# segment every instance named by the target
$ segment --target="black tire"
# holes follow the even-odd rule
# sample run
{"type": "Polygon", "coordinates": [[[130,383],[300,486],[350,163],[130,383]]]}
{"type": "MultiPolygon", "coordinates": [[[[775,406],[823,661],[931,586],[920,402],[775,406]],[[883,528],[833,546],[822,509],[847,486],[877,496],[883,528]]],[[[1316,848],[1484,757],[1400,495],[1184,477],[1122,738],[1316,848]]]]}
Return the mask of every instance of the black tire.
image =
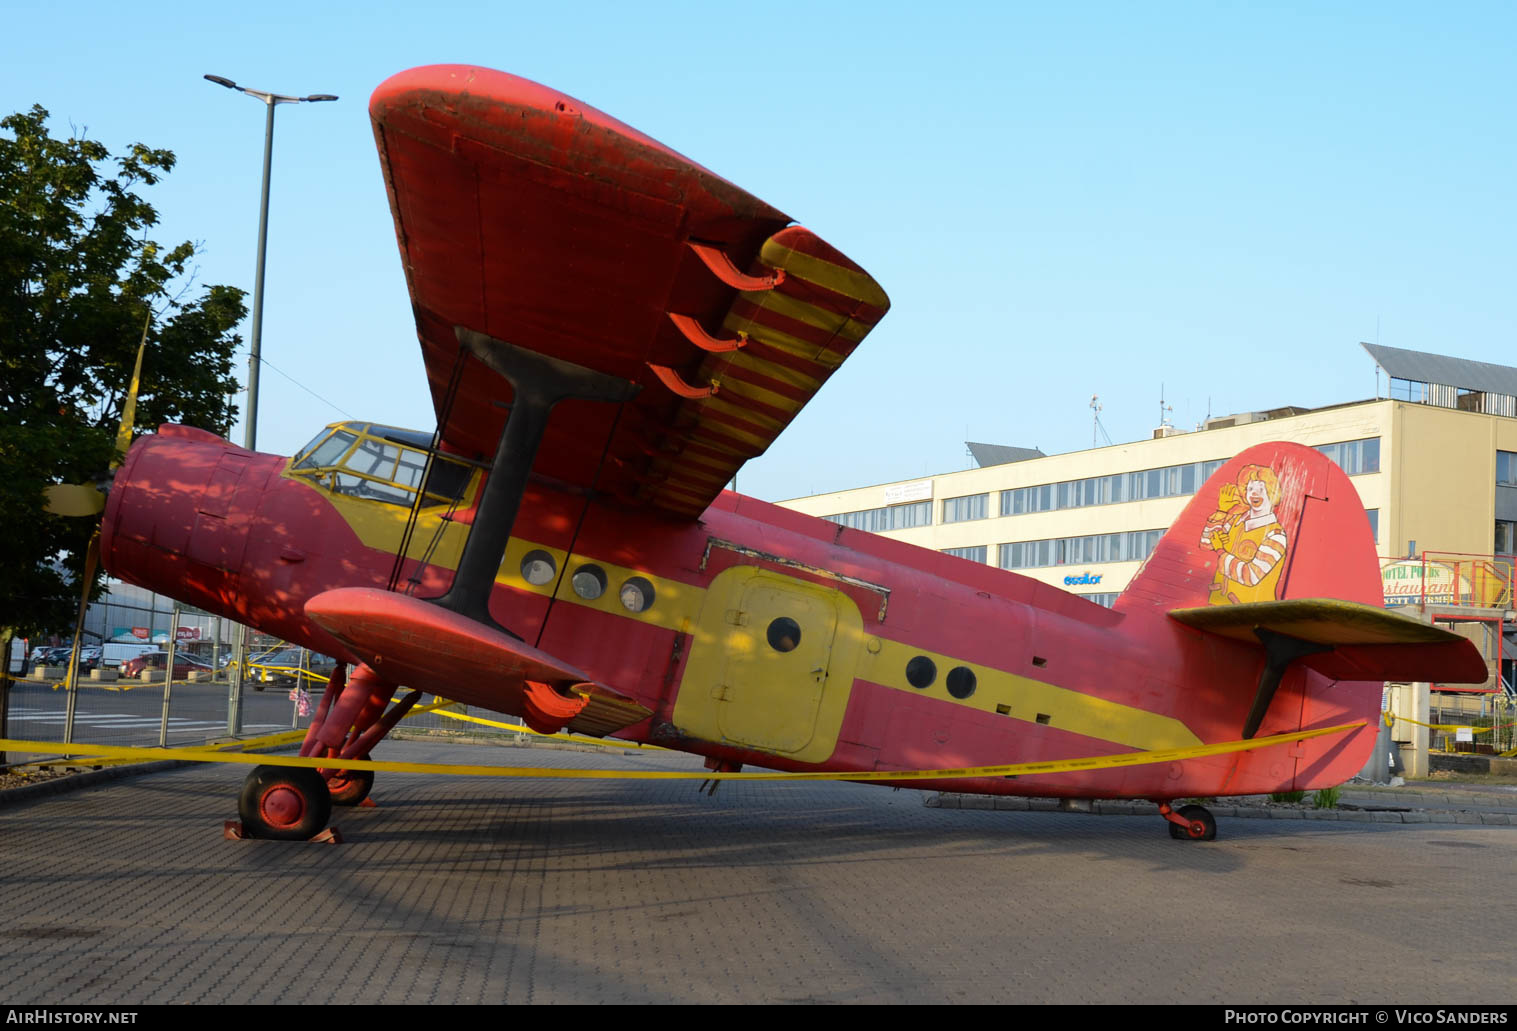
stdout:
{"type": "Polygon", "coordinates": [[[1178,840],[1192,840],[1211,841],[1216,839],[1216,820],[1207,808],[1199,805],[1187,805],[1177,809],[1176,814],[1186,821],[1187,825],[1183,827],[1173,822],[1168,822],[1171,837],[1178,840]]]}
{"type": "Polygon", "coordinates": [[[308,840],[323,830],[330,821],[332,801],[323,777],[313,769],[288,767],[258,766],[247,776],[239,800],[239,812],[245,833],[250,837],[277,840],[308,840]]]}
{"type": "MultiPolygon", "coordinates": [[[[371,770],[342,769],[332,771],[326,781],[333,806],[349,807],[359,805],[370,795],[376,774],[371,770]]],[[[366,755],[361,758],[366,760],[371,757],[366,755]]]]}

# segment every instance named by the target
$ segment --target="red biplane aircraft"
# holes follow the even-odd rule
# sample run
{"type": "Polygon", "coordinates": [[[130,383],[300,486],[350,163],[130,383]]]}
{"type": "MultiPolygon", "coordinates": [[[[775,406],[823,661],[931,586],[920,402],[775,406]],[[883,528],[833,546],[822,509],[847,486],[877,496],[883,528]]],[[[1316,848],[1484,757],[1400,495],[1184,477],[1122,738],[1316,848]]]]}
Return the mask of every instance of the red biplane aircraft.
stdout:
{"type": "MultiPolygon", "coordinates": [[[[1216,824],[1202,807],[1169,808],[1175,798],[1336,785],[1361,769],[1375,739],[1382,680],[1485,680],[1486,667],[1467,640],[1384,611],[1368,519],[1347,476],[1316,450],[1289,444],[1259,445],[1225,464],[1192,500],[1112,610],[1018,575],[836,525],[722,490],[745,460],[762,453],[887,311],[887,295],[860,267],[784,214],[629,127],[565,95],[499,71],[440,65],[397,74],[374,92],[370,111],[439,425],[438,437],[360,422],[331,425],[292,459],[250,452],[201,430],[169,425],[135,443],[115,479],[104,516],[103,557],[113,574],[351,663],[323,698],[300,754],[365,757],[425,691],[523,718],[533,729],[605,735],[699,753],[714,770],[862,771],[930,770],[1205,746],[1355,724],[1344,731],[1223,754],[1051,775],[917,781],[916,787],[1001,794],[1156,799],[1175,837],[1212,838],[1216,824]]],[[[262,767],[251,773],[239,808],[251,834],[306,838],[326,824],[332,804],[362,801],[373,775],[262,767]]]]}

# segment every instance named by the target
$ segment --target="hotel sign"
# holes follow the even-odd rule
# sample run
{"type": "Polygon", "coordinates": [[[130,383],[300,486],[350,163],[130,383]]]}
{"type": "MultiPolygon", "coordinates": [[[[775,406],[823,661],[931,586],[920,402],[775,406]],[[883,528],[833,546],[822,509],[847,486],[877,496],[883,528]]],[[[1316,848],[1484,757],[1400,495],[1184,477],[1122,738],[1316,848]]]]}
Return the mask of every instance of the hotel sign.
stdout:
{"type": "Polygon", "coordinates": [[[927,500],[933,498],[933,481],[929,479],[916,482],[893,485],[884,489],[884,500],[887,505],[916,501],[927,500]]]}
{"type": "Polygon", "coordinates": [[[1471,596],[1469,580],[1460,575],[1453,566],[1443,563],[1414,560],[1400,560],[1383,563],[1381,571],[1384,602],[1387,607],[1428,604],[1435,605],[1454,605],[1471,596]]]}

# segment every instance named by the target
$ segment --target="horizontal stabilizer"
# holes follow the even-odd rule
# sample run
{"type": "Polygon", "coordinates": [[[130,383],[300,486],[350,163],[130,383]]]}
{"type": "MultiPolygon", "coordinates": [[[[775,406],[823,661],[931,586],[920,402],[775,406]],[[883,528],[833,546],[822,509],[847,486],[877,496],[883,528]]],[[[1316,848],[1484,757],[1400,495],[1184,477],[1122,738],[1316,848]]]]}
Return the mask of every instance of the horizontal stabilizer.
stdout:
{"type": "Polygon", "coordinates": [[[306,615],[344,644],[350,655],[393,683],[524,718],[535,729],[551,732],[565,727],[601,736],[648,717],[652,712],[621,693],[597,683],[580,670],[505,633],[420,599],[372,588],[344,588],[321,593],[306,602],[306,615]]]}
{"type": "Polygon", "coordinates": [[[1365,604],[1332,599],[1300,599],[1174,609],[1168,614],[1181,624],[1231,639],[1259,644],[1262,631],[1325,647],[1323,651],[1303,655],[1295,661],[1339,680],[1376,680],[1481,683],[1491,675],[1479,651],[1471,641],[1444,629],[1365,604]]]}

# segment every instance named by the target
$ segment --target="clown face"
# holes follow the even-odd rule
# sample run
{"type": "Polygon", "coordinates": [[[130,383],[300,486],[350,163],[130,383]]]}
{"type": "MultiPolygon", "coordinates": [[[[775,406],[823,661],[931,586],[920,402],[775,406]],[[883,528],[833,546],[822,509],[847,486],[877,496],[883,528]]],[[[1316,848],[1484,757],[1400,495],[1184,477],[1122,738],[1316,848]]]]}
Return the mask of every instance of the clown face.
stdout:
{"type": "Polygon", "coordinates": [[[1258,479],[1254,479],[1247,482],[1244,498],[1252,517],[1267,515],[1272,513],[1272,505],[1267,487],[1263,481],[1258,479]]]}

